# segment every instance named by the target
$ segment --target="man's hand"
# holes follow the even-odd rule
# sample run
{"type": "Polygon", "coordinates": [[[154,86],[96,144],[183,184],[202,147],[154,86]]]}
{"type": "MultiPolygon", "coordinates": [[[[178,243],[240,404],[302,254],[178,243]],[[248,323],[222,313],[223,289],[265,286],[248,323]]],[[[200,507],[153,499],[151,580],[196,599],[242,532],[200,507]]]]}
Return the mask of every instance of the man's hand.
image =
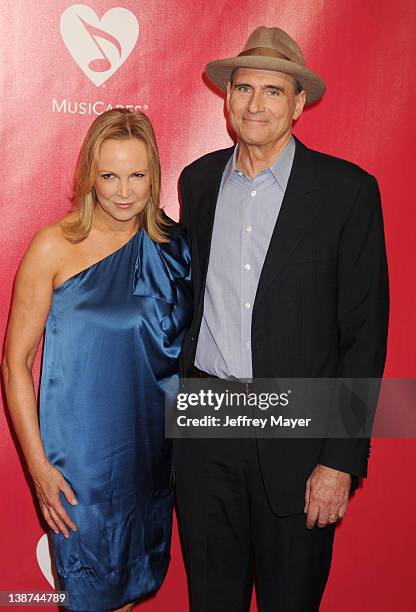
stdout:
{"type": "Polygon", "coordinates": [[[305,495],[305,506],[304,511],[307,515],[306,526],[310,529],[316,525],[321,528],[334,523],[346,514],[348,504],[351,482],[351,475],[347,473],[319,464],[314,469],[307,481],[305,495]]]}

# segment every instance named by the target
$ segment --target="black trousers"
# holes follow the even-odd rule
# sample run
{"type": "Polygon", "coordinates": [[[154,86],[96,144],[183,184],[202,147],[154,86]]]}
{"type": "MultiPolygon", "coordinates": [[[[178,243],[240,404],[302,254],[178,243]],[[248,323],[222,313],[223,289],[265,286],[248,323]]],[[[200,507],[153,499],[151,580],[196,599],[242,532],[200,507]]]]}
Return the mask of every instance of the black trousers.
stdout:
{"type": "Polygon", "coordinates": [[[181,441],[176,463],[176,489],[177,507],[185,564],[187,569],[191,612],[245,612],[249,610],[253,583],[256,587],[258,607],[261,612],[318,612],[330,568],[335,526],[307,530],[305,513],[279,518],[271,510],[263,483],[259,462],[256,439],[190,439],[181,441]]]}

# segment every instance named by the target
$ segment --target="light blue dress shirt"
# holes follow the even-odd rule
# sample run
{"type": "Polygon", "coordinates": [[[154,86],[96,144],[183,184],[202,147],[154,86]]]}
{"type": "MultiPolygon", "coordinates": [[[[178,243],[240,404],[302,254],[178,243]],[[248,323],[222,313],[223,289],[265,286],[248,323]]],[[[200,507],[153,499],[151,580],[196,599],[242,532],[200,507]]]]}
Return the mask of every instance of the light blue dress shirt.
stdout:
{"type": "Polygon", "coordinates": [[[253,180],[237,168],[238,147],[237,146],[224,171],[217,201],[204,299],[204,307],[195,360],[196,367],[213,375],[225,379],[252,379],[251,327],[252,312],[259,279],[275,224],[280,210],[293,162],[296,145],[293,136],[284,150],[270,167],[256,175],[253,180]]]}

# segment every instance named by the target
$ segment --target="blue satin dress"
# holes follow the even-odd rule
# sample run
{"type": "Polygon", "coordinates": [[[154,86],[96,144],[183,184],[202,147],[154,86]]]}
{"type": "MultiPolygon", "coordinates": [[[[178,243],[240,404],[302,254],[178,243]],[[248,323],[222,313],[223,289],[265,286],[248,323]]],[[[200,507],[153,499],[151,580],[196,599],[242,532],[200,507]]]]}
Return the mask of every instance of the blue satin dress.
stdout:
{"type": "Polygon", "coordinates": [[[40,417],[41,433],[46,453],[51,464],[60,470],[75,492],[79,504],[71,506],[61,493],[62,503],[78,529],[67,539],[61,534],[53,535],[55,560],[62,588],[69,593],[69,610],[103,612],[137,599],[157,589],[162,583],[169,564],[173,495],[170,479],[171,445],[164,433],[165,395],[172,396],[176,393],[178,378],[178,361],[182,340],[191,316],[190,261],[189,248],[182,229],[175,224],[169,234],[170,243],[156,244],[140,228],[128,243],[104,259],[68,279],[55,290],[46,326],[40,394],[40,417]]]}

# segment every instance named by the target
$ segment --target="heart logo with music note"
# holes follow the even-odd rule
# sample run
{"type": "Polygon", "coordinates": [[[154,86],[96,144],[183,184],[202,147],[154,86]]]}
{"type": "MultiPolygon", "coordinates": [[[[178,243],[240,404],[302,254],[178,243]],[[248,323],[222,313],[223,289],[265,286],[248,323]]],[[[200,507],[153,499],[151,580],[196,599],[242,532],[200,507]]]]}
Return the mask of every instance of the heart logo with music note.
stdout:
{"type": "Polygon", "coordinates": [[[43,534],[39,540],[36,549],[36,556],[38,564],[44,576],[52,588],[56,589],[55,578],[54,580],[52,565],[49,548],[48,538],[47,534],[43,534]]]}
{"type": "Polygon", "coordinates": [[[75,61],[88,78],[98,87],[110,78],[122,65],[135,47],[139,34],[139,26],[136,16],[128,9],[117,7],[110,9],[99,19],[95,11],[86,5],[77,4],[69,7],[62,14],[60,22],[60,30],[62,38],[68,50],[75,61]]]}

